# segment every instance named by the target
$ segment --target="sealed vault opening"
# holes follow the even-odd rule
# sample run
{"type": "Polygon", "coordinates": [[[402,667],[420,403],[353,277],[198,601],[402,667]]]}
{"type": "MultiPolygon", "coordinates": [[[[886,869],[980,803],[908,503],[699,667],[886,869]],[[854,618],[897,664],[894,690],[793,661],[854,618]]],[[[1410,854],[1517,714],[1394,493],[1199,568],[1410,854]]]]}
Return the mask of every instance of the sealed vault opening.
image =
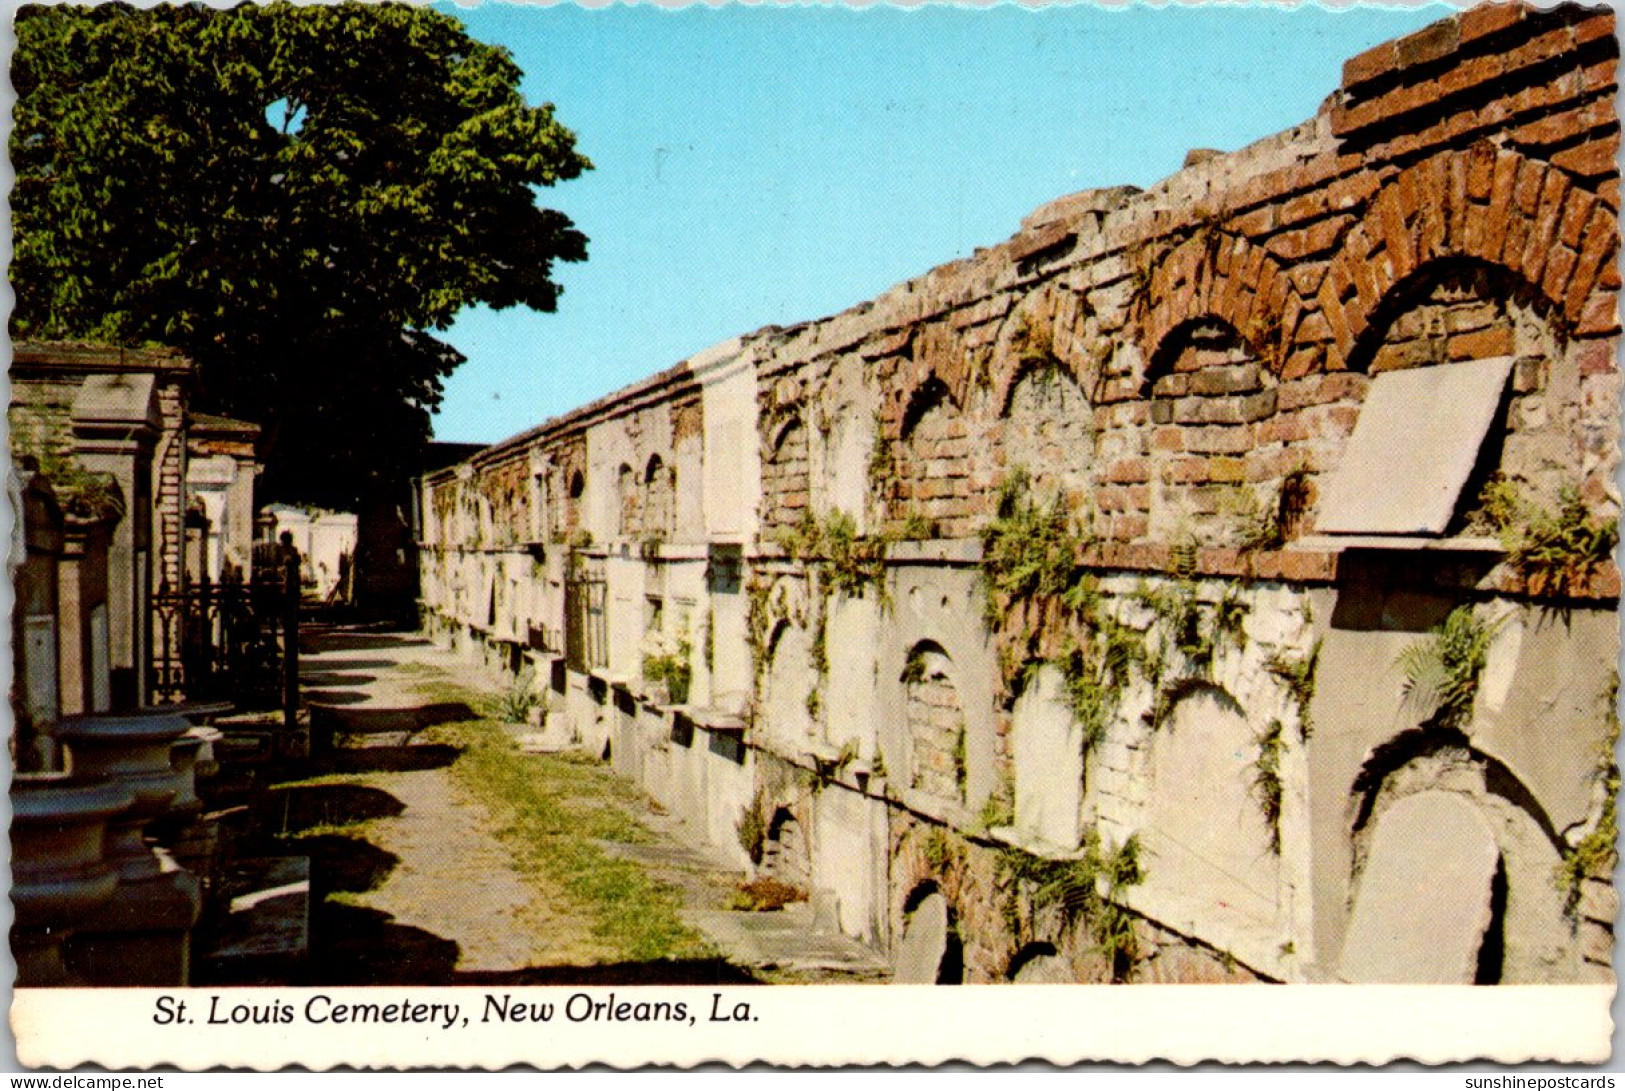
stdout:
{"type": "Polygon", "coordinates": [[[1513,362],[1511,356],[1388,372],[1375,376],[1342,458],[1324,487],[1316,529],[1322,535],[1352,535],[1406,538],[1442,536],[1447,532],[1493,426],[1499,417],[1513,362]]]}

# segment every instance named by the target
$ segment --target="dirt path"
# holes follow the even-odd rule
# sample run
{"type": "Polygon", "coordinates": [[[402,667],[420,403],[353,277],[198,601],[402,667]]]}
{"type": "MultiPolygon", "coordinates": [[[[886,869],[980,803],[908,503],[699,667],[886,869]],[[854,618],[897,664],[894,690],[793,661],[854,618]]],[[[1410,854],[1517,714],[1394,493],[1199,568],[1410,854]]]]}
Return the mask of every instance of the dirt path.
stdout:
{"type": "Polygon", "coordinates": [[[347,863],[361,855],[376,863],[361,879],[329,882],[313,906],[312,972],[318,980],[360,983],[690,983],[753,980],[876,980],[888,976],[879,956],[846,937],[813,930],[810,911],[744,914],[728,908],[741,877],[683,838],[680,823],[595,761],[519,754],[506,727],[479,716],[480,693],[502,692],[502,682],[414,635],[336,629],[311,634],[300,663],[319,775],[304,790],[371,800],[359,824],[329,823],[313,841],[313,869],[333,875],[364,870],[347,863]]]}
{"type": "Polygon", "coordinates": [[[388,913],[397,923],[431,932],[458,944],[456,971],[501,971],[572,960],[580,955],[588,937],[572,935],[585,930],[562,910],[552,907],[509,865],[510,855],[491,832],[491,817],[479,803],[466,797],[445,769],[375,774],[359,781],[389,793],[405,806],[399,817],[377,820],[368,826],[369,840],[401,861],[377,889],[353,896],[356,904],[388,913]]]}

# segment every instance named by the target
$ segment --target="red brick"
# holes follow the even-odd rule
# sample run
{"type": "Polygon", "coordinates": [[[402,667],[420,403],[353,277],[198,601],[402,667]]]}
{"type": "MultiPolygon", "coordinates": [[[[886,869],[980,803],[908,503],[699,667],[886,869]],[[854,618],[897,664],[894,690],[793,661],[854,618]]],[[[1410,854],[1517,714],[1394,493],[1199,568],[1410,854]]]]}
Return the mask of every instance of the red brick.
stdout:
{"type": "Polygon", "coordinates": [[[1510,50],[1503,51],[1500,55],[1506,72],[1510,74],[1517,73],[1520,69],[1572,54],[1573,34],[1570,26],[1560,25],[1533,38],[1510,50]]]}
{"type": "Polygon", "coordinates": [[[1336,578],[1337,554],[1288,550],[1277,552],[1280,569],[1280,578],[1287,581],[1308,582],[1329,582],[1336,578]]]}
{"type": "Polygon", "coordinates": [[[1459,26],[1456,19],[1445,19],[1406,36],[1394,42],[1400,65],[1405,66],[1422,65],[1443,59],[1457,50],[1459,42],[1459,26]]]}
{"type": "Polygon", "coordinates": [[[1581,341],[1574,350],[1574,359],[1581,375],[1586,376],[1613,372],[1617,367],[1617,356],[1615,343],[1612,338],[1581,341]]]}
{"type": "Polygon", "coordinates": [[[1620,314],[1618,314],[1618,296],[1612,291],[1596,291],[1586,303],[1586,307],[1575,324],[1575,337],[1589,337],[1611,333],[1617,333],[1620,326],[1620,314]]]}
{"type": "Polygon", "coordinates": [[[1610,7],[1601,7],[1591,11],[1573,26],[1573,42],[1576,47],[1582,46],[1594,40],[1616,37],[1615,13],[1610,7]]]}
{"type": "Polygon", "coordinates": [[[1598,184],[1596,192],[1598,199],[1617,212],[1620,206],[1620,179],[1616,177],[1611,177],[1598,184]]]}
{"type": "Polygon", "coordinates": [[[1618,241],[1617,228],[1611,217],[1599,209],[1594,215],[1564,298],[1564,310],[1571,320],[1577,323],[1584,309],[1585,302],[1592,292],[1604,263],[1613,263],[1617,251],[1618,241]]]}
{"type": "Polygon", "coordinates": [[[1174,426],[1159,427],[1152,433],[1150,445],[1152,451],[1181,451],[1186,449],[1184,430],[1174,426]]]}
{"type": "Polygon", "coordinates": [[[1613,90],[1616,85],[1617,60],[1609,59],[1585,66],[1580,73],[1580,90],[1584,92],[1604,92],[1613,90]]]}
{"type": "Polygon", "coordinates": [[[1361,53],[1344,62],[1342,74],[1342,88],[1349,89],[1358,86],[1395,70],[1399,64],[1398,54],[1394,42],[1388,42],[1361,53]]]}
{"type": "Polygon", "coordinates": [[[1545,174],[1537,215],[1525,247],[1522,260],[1515,265],[1531,283],[1539,283],[1549,249],[1556,237],[1561,221],[1563,206],[1568,194],[1569,186],[1561,171],[1549,170],[1545,174]]]}
{"type": "Polygon", "coordinates": [[[1571,188],[1569,196],[1564,208],[1561,229],[1558,237],[1562,243],[1571,249],[1578,251],[1581,247],[1585,229],[1597,202],[1595,197],[1581,189],[1571,188]]]}
{"type": "Polygon", "coordinates": [[[1576,254],[1566,246],[1560,245],[1554,248],[1548,258],[1541,285],[1541,289],[1549,299],[1559,303],[1565,298],[1568,283],[1576,261],[1576,254]]]}
{"type": "Polygon", "coordinates": [[[1572,173],[1588,178],[1605,176],[1615,173],[1618,150],[1618,138],[1616,134],[1608,138],[1590,141],[1554,154],[1552,158],[1553,164],[1572,173]]]}
{"type": "Polygon", "coordinates": [[[1524,8],[1520,3],[1485,3],[1459,14],[1459,41],[1463,45],[1515,25],[1524,18],[1524,8]]]}
{"type": "Polygon", "coordinates": [[[1482,202],[1488,199],[1493,182],[1497,156],[1495,146],[1487,141],[1480,141],[1472,146],[1467,152],[1466,195],[1473,201],[1482,202]]]}
{"type": "Polygon", "coordinates": [[[1448,344],[1448,353],[1451,360],[1484,359],[1511,355],[1514,347],[1512,329],[1501,326],[1469,333],[1459,334],[1451,338],[1448,344]]]}
{"type": "Polygon", "coordinates": [[[1143,483],[1149,481],[1151,476],[1151,466],[1149,461],[1143,458],[1130,458],[1113,463],[1108,473],[1108,480],[1120,484],[1143,483]]]}

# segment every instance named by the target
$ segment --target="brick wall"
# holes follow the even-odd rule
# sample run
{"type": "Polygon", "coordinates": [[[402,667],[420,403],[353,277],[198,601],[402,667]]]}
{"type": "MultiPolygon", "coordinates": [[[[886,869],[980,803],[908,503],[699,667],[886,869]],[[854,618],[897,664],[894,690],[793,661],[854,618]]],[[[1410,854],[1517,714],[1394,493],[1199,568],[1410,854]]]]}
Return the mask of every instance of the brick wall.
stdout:
{"type": "MultiPolygon", "coordinates": [[[[1594,503],[1608,504],[1615,456],[1617,233],[1612,14],[1486,6],[1348,62],[1343,87],[1310,122],[1237,152],[1200,161],[1143,194],[1121,189],[1073,196],[1033,214],[1015,239],[924,275],[856,310],[764,339],[763,428],[778,427],[787,402],[811,418],[828,411],[819,392],[862,382],[882,393],[881,440],[891,448],[870,494],[894,520],[913,513],[936,520],[943,536],[974,535],[985,519],[993,485],[1017,465],[1040,469],[1091,513],[1113,563],[1166,568],[1160,546],[1188,536],[1211,551],[1201,562],[1223,573],[1254,512],[1275,502],[1288,479],[1313,502],[1316,478],[1336,465],[1372,375],[1394,368],[1503,355],[1519,356],[1516,394],[1505,415],[1507,475],[1528,479],[1548,502],[1559,486],[1559,464],[1594,503]],[[1034,365],[1074,392],[1049,409],[1050,437],[1025,424],[1034,365]]],[[[822,459],[817,431],[796,434],[762,499],[769,525],[792,523],[802,504],[800,435],[822,459]]],[[[1254,558],[1254,569],[1304,578],[1328,566],[1300,556],[1254,558]]],[[[764,430],[764,451],[780,438],[764,430]]]]}

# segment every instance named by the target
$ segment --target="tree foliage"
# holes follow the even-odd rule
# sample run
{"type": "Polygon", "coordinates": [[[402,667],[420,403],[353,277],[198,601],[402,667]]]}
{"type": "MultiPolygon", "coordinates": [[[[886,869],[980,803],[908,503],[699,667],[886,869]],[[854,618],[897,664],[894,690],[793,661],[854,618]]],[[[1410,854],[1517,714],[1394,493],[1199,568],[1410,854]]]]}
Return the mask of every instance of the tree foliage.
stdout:
{"type": "Polygon", "coordinates": [[[587,240],[562,213],[536,205],[536,191],[591,168],[549,106],[528,106],[518,92],[521,73],[505,50],[475,41],[449,16],[400,4],[272,5],[235,7],[26,6],[18,11],[12,81],[18,97],[10,149],[14,171],[13,337],[169,344],[190,353],[200,364],[194,406],[264,423],[270,436],[272,492],[314,500],[350,500],[371,474],[409,473],[428,433],[428,416],[461,355],[435,337],[464,305],[556,307],[553,262],[584,260],[587,240]]]}

